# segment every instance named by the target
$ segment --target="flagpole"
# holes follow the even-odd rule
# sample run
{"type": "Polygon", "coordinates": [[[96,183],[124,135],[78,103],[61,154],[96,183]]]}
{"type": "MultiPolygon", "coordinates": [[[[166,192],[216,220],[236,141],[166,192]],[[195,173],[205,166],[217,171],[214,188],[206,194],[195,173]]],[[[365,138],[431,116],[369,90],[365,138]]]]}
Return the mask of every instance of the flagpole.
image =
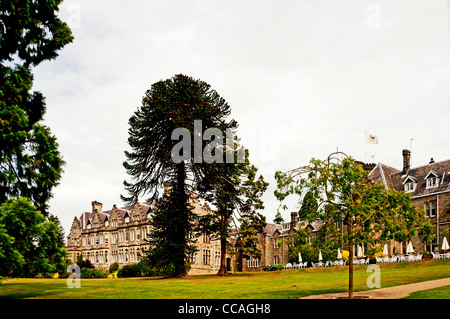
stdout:
{"type": "Polygon", "coordinates": [[[365,129],[364,139],[365,143],[363,144],[365,144],[364,155],[364,161],[366,164],[367,160],[367,149],[366,151],[367,145],[367,140],[366,135],[367,137],[367,132],[365,129]]]}

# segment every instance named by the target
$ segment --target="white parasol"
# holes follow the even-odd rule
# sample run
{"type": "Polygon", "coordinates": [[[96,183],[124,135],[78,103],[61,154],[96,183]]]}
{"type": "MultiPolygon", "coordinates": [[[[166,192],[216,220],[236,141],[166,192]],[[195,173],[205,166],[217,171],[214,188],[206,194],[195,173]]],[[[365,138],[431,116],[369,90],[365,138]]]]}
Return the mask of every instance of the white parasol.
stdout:
{"type": "Polygon", "coordinates": [[[342,257],[340,249],[338,247],[337,258],[338,260],[342,259],[342,257]]]}
{"type": "Polygon", "coordinates": [[[321,261],[322,261],[322,255],[320,250],[319,252],[319,256],[318,260],[321,261]]]}
{"type": "Polygon", "coordinates": [[[301,254],[299,251],[298,256],[299,263],[303,261],[302,260],[301,254]]]}
{"type": "Polygon", "coordinates": [[[407,254],[413,253],[414,251],[411,241],[408,243],[408,245],[406,251],[407,254]]]}
{"type": "Polygon", "coordinates": [[[448,242],[446,237],[443,238],[442,248],[441,246],[442,250],[446,251],[450,249],[448,242]]]}
{"type": "Polygon", "coordinates": [[[385,244],[383,250],[383,255],[387,256],[388,254],[388,249],[387,244],[385,244]]]}
{"type": "Polygon", "coordinates": [[[357,254],[357,258],[361,258],[363,256],[362,251],[362,249],[360,245],[358,245],[357,254]]]}

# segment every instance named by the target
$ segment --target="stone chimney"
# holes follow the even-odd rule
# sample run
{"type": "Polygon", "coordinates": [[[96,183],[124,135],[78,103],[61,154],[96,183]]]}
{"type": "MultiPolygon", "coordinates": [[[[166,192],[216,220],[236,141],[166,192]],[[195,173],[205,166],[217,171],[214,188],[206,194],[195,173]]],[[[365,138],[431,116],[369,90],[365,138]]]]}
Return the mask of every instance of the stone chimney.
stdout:
{"type": "Polygon", "coordinates": [[[406,174],[409,171],[410,167],[410,150],[404,149],[402,153],[403,155],[403,166],[402,175],[406,174]]]}
{"type": "Polygon", "coordinates": [[[298,213],[296,212],[291,212],[291,223],[290,228],[293,229],[297,226],[298,218],[298,213]]]}
{"type": "Polygon", "coordinates": [[[435,162],[432,156],[429,163],[430,164],[436,163],[435,162]]]}
{"type": "Polygon", "coordinates": [[[103,211],[102,210],[102,203],[95,201],[93,201],[92,204],[92,213],[96,212],[94,211],[97,210],[99,212],[103,211]]]}

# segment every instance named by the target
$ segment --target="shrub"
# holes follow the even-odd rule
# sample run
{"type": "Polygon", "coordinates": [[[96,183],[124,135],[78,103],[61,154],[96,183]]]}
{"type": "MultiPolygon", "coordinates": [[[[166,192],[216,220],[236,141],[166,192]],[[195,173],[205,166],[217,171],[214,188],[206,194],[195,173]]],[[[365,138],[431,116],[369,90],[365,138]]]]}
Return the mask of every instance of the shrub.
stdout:
{"type": "Polygon", "coordinates": [[[141,260],[140,262],[132,264],[124,265],[123,267],[119,269],[117,273],[117,277],[123,278],[126,277],[132,277],[153,276],[157,276],[162,274],[156,270],[148,265],[146,262],[141,260]]]}
{"type": "Polygon", "coordinates": [[[348,261],[349,257],[349,251],[345,250],[342,250],[341,253],[343,260],[344,260],[348,261]]]}
{"type": "Polygon", "coordinates": [[[119,268],[119,264],[116,262],[115,262],[111,264],[109,268],[109,273],[113,273],[117,271],[119,268]]]}
{"type": "Polygon", "coordinates": [[[383,257],[383,248],[380,246],[376,246],[369,248],[367,251],[367,257],[372,258],[379,257],[383,257]]]}
{"type": "Polygon", "coordinates": [[[107,272],[102,270],[89,268],[82,268],[81,271],[81,278],[106,278],[108,274],[107,273],[107,272]]]}

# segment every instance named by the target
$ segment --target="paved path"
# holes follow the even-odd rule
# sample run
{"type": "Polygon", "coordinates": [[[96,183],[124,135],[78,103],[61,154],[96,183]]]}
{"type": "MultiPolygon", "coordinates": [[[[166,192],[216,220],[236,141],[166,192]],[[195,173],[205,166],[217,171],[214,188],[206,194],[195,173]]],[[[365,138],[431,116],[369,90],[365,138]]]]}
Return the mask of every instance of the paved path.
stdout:
{"type": "MultiPolygon", "coordinates": [[[[407,297],[410,293],[418,291],[431,289],[440,287],[450,285],[450,278],[444,278],[440,279],[416,283],[390,287],[376,289],[372,289],[364,291],[354,292],[354,296],[370,296],[374,299],[396,299],[400,298],[407,297]]],[[[335,297],[344,297],[348,296],[348,291],[343,293],[337,293],[317,295],[313,295],[301,298],[302,299],[331,299],[335,297]]]]}

